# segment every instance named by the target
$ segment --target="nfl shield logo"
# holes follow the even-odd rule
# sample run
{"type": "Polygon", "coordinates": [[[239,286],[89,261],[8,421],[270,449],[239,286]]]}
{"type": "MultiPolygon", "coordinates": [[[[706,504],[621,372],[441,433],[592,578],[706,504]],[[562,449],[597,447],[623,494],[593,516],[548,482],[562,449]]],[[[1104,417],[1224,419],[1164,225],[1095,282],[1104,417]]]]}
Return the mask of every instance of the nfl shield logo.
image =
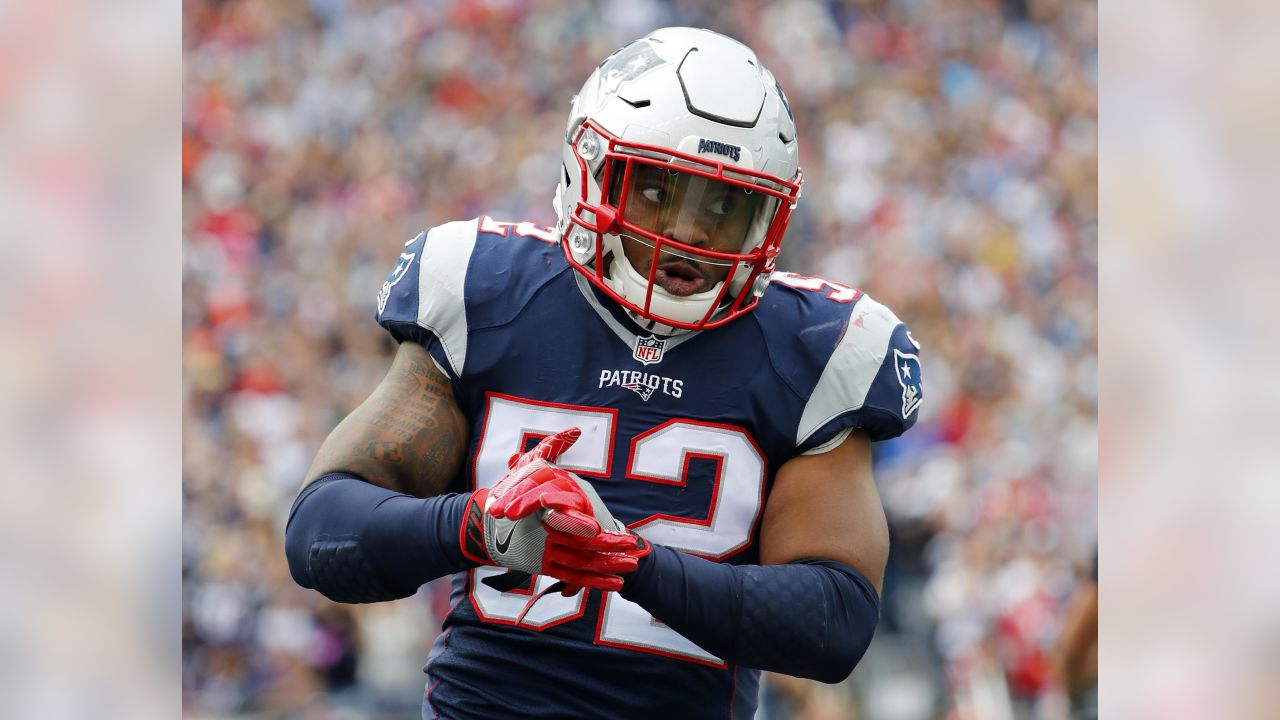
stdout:
{"type": "Polygon", "coordinates": [[[646,366],[650,364],[658,363],[662,360],[665,344],[665,339],[651,335],[648,337],[637,337],[633,354],[634,358],[646,366]]]}

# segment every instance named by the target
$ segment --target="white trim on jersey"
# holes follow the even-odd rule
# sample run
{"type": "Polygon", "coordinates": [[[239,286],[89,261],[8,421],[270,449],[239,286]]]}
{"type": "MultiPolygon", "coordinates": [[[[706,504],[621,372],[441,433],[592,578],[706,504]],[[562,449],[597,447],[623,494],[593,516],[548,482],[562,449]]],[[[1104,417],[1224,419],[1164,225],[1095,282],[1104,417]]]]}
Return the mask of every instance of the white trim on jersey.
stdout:
{"type": "Polygon", "coordinates": [[[461,377],[466,358],[468,331],[464,297],[465,281],[476,238],[478,219],[467,221],[457,221],[438,226],[428,231],[423,247],[418,280],[419,298],[417,324],[433,333],[440,341],[455,377],[461,377]]]}
{"type": "Polygon", "coordinates": [[[801,453],[802,455],[811,456],[824,454],[838,447],[851,434],[852,428],[846,428],[835,435],[827,441],[801,453]]]}
{"type": "MultiPolygon", "coordinates": [[[[852,307],[848,325],[839,344],[833,352],[806,405],[797,428],[796,445],[802,445],[815,432],[843,413],[860,409],[888,351],[893,331],[901,323],[891,310],[864,294],[852,307]]],[[[828,442],[819,447],[831,449],[828,442]]]]}
{"type": "Polygon", "coordinates": [[[435,356],[428,353],[428,356],[432,363],[443,376],[447,378],[449,374],[448,370],[437,360],[435,356]]]}

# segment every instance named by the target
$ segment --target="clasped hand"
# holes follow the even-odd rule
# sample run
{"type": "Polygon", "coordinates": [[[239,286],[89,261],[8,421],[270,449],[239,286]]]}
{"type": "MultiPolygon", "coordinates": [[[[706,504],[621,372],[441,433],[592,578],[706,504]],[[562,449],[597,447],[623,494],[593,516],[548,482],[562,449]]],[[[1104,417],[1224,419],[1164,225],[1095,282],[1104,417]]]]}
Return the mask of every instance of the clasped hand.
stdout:
{"type": "Polygon", "coordinates": [[[545,438],[530,451],[512,455],[507,475],[491,489],[478,490],[472,497],[464,528],[464,543],[469,555],[480,555],[482,544],[485,557],[476,559],[524,573],[548,575],[565,582],[564,594],[575,594],[582,586],[614,591],[622,589],[622,575],[636,570],[638,559],[648,553],[650,546],[613,517],[591,485],[574,474],[553,464],[582,435],[578,427],[545,438]]]}

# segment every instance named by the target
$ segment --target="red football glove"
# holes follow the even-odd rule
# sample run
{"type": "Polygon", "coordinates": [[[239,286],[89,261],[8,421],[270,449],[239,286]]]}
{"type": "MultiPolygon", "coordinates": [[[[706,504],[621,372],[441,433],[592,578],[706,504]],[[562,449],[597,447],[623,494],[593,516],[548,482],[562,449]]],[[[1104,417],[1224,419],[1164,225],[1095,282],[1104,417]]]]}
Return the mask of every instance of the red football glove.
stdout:
{"type": "MultiPolygon", "coordinates": [[[[583,491],[574,475],[551,464],[580,437],[580,430],[573,428],[543,439],[533,450],[511,457],[509,473],[493,488],[475,491],[463,517],[462,544],[464,555],[477,562],[509,568],[529,574],[546,574],[581,586],[612,590],[620,589],[623,581],[617,574],[635,570],[637,558],[627,552],[636,550],[635,538],[624,532],[604,532],[595,516],[591,495],[583,491]],[[559,532],[549,532],[543,518],[559,532]]],[[[503,589],[528,577],[520,575],[493,586],[503,589]]]]}
{"type": "MultiPolygon", "coordinates": [[[[547,529],[545,573],[565,582],[560,590],[563,595],[574,595],[584,586],[620,591],[623,579],[615,575],[634,571],[640,558],[649,553],[650,547],[643,539],[628,530],[624,523],[614,518],[591,484],[574,474],[557,468],[557,474],[531,473],[517,481],[489,506],[489,512],[497,518],[520,518],[536,512],[547,529]],[[614,577],[603,583],[592,583],[601,572],[615,573],[614,577]]],[[[512,457],[512,467],[517,468],[525,462],[524,456],[512,457]]],[[[576,433],[564,448],[578,437],[576,433]]]]}

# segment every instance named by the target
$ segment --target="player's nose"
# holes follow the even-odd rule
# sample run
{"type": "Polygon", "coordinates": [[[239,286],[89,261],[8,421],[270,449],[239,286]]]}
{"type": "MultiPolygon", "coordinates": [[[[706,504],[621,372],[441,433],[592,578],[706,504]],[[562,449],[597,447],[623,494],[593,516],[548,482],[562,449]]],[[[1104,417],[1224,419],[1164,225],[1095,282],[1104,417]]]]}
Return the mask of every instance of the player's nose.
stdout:
{"type": "Polygon", "coordinates": [[[710,236],[705,223],[699,222],[693,219],[683,219],[676,221],[670,221],[663,229],[663,235],[684,244],[696,247],[703,247],[709,244],[710,236]]]}

